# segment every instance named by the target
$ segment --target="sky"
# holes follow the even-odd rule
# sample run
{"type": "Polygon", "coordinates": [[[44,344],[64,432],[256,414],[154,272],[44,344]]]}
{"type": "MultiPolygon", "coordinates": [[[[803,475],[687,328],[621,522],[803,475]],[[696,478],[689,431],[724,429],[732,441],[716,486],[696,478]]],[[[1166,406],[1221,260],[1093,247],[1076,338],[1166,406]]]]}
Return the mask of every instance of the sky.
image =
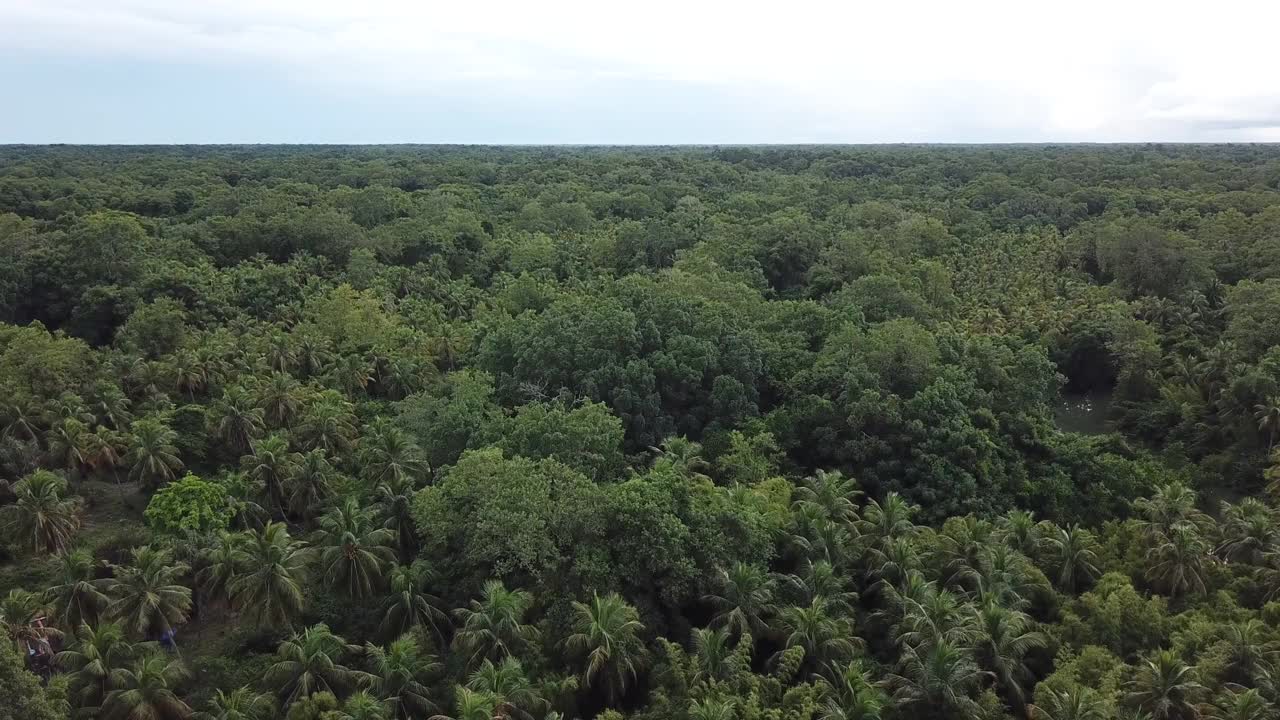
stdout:
{"type": "Polygon", "coordinates": [[[0,0],[0,143],[539,143],[606,144],[982,142],[1280,141],[1280,55],[1274,47],[1280,4],[1271,0],[1017,0],[887,0],[879,2],[627,0],[0,0]]]}

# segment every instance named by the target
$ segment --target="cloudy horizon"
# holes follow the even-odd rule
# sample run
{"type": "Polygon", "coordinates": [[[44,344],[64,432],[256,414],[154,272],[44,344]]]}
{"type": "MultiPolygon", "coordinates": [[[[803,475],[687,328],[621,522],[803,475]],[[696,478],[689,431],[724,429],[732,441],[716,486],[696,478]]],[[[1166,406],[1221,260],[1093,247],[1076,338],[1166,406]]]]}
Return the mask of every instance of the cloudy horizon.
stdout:
{"type": "Polygon", "coordinates": [[[1122,2],[1030,3],[995,0],[961,4],[915,0],[889,4],[672,2],[664,0],[631,6],[583,2],[481,2],[443,7],[393,0],[354,3],[331,0],[230,0],[193,4],[146,0],[0,0],[0,75],[10,101],[0,117],[0,143],[401,143],[596,144],[1159,142],[1279,141],[1280,79],[1267,35],[1280,17],[1280,6],[1231,0],[1216,4],[1211,15],[1191,3],[1122,2]]]}

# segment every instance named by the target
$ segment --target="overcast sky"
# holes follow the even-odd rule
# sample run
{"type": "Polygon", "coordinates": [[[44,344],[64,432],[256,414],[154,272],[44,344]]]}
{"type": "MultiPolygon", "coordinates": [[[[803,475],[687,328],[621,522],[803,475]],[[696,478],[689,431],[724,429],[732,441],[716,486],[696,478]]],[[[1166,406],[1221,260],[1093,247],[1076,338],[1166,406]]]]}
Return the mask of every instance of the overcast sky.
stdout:
{"type": "Polygon", "coordinates": [[[0,142],[146,143],[208,142],[677,143],[1137,141],[1280,140],[1280,56],[1275,39],[1280,3],[1273,0],[1034,0],[774,2],[479,0],[0,0],[0,142]]]}

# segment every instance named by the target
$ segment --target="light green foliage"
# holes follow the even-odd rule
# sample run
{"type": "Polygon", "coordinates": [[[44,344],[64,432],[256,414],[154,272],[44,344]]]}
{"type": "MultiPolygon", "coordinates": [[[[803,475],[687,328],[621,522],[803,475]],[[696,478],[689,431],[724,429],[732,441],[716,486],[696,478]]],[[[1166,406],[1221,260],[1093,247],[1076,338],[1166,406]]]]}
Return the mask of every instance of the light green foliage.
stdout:
{"type": "Polygon", "coordinates": [[[226,528],[232,516],[232,510],[226,488],[218,482],[206,481],[189,473],[181,479],[168,484],[152,497],[145,511],[145,517],[153,530],[176,535],[188,533],[210,534],[226,528]]]}

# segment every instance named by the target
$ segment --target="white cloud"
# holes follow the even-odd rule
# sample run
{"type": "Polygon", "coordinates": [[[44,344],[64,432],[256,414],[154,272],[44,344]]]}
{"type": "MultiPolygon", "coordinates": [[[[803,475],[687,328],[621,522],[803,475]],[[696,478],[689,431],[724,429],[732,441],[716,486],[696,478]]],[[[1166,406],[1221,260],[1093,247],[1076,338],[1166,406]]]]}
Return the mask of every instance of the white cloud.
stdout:
{"type": "Polygon", "coordinates": [[[624,92],[629,83],[672,88],[673,98],[704,92],[731,100],[777,133],[776,140],[1214,140],[1271,138],[1280,124],[1280,76],[1269,36],[1280,18],[1280,4],[1254,0],[1222,0],[1210,6],[1181,0],[1042,2],[1020,0],[841,2],[712,2],[657,0],[645,3],[481,1],[456,3],[389,0],[212,0],[0,0],[0,47],[36,55],[238,66],[282,73],[293,81],[376,105],[381,97],[538,98],[571,101],[605,87],[624,92]]]}

